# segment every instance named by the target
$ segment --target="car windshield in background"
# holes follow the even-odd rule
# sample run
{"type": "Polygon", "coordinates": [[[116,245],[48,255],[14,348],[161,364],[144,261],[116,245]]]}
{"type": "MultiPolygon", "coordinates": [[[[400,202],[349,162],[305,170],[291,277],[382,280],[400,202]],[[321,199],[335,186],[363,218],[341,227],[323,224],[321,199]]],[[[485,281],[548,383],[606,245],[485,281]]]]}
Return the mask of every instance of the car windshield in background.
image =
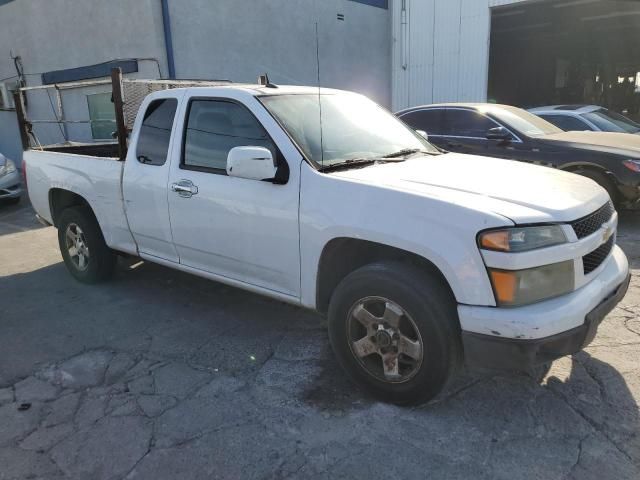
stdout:
{"type": "Polygon", "coordinates": [[[423,151],[436,154],[440,152],[435,147],[388,112],[367,98],[357,94],[343,93],[317,95],[311,94],[299,94],[264,96],[260,98],[262,102],[304,152],[307,157],[321,167],[335,166],[349,161],[372,160],[402,152],[408,154],[423,151]],[[320,109],[323,113],[320,121],[320,109]]]}
{"type": "Polygon", "coordinates": [[[564,132],[560,128],[537,116],[524,110],[515,107],[505,106],[489,106],[482,110],[484,113],[488,113],[507,126],[529,137],[535,137],[554,134],[564,132]]]}
{"type": "Polygon", "coordinates": [[[593,123],[601,130],[610,132],[631,133],[636,133],[640,132],[640,124],[638,124],[618,113],[604,109],[601,109],[596,111],[583,114],[582,116],[593,123]]]}

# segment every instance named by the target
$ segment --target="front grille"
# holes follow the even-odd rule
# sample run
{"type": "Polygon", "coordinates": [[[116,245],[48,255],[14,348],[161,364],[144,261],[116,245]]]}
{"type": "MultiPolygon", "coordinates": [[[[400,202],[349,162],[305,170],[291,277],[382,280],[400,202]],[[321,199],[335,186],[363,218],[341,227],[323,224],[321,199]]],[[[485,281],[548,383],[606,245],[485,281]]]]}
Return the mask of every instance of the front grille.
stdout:
{"type": "Polygon", "coordinates": [[[610,201],[594,213],[570,223],[578,239],[584,238],[592,234],[602,227],[602,225],[610,220],[615,211],[614,207],[611,201],[610,201]]]}
{"type": "Polygon", "coordinates": [[[615,239],[613,234],[607,242],[603,244],[595,250],[588,254],[583,257],[583,264],[584,274],[586,275],[592,272],[600,266],[609,255],[613,247],[615,239]]]}

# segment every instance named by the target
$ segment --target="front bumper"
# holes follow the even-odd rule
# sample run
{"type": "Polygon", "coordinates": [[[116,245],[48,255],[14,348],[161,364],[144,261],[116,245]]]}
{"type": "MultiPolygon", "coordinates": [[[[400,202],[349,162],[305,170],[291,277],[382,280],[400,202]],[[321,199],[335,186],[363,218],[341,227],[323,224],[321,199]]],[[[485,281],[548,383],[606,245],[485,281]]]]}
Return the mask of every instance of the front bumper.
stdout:
{"type": "Polygon", "coordinates": [[[508,370],[526,370],[537,365],[576,353],[591,343],[595,337],[599,325],[609,312],[620,302],[627,292],[630,281],[630,274],[626,280],[621,284],[595,308],[586,315],[584,323],[580,326],[565,332],[539,339],[528,340],[503,338],[463,331],[462,338],[465,357],[465,361],[469,366],[493,369],[508,370]]]}
{"type": "Polygon", "coordinates": [[[482,307],[459,305],[458,310],[461,325],[466,364],[476,366],[518,370],[549,361],[578,351],[591,342],[601,321],[623,297],[627,290],[630,278],[628,262],[622,250],[616,246],[596,277],[580,289],[563,296],[524,307],[506,308],[482,307]]]}
{"type": "Polygon", "coordinates": [[[20,175],[18,171],[16,171],[9,174],[0,177],[0,199],[5,199],[16,198],[20,197],[23,193],[23,188],[22,188],[20,175]]]}

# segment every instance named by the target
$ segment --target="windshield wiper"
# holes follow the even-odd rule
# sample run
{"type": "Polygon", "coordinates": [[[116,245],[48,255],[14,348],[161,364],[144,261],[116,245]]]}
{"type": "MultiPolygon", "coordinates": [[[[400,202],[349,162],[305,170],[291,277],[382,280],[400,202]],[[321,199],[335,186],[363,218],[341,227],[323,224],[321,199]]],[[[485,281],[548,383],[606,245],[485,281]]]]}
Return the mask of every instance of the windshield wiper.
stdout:
{"type": "Polygon", "coordinates": [[[354,158],[335,163],[323,167],[319,170],[323,171],[360,166],[370,165],[379,163],[392,162],[401,162],[405,159],[401,159],[382,157],[370,157],[368,158],[354,158]]]}
{"type": "Polygon", "coordinates": [[[403,157],[413,155],[418,153],[432,155],[437,155],[437,152],[431,152],[427,151],[417,148],[406,148],[390,154],[380,157],[386,159],[392,158],[403,157]]]}

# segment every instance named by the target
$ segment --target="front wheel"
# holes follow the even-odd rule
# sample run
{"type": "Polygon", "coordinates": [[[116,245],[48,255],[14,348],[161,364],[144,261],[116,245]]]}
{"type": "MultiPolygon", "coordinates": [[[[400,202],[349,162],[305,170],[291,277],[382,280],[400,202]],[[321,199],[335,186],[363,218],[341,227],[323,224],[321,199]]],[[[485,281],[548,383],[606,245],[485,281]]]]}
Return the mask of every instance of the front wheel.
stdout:
{"type": "Polygon", "coordinates": [[[459,325],[455,301],[450,291],[437,276],[403,263],[390,262],[365,266],[347,276],[337,288],[332,297],[329,309],[329,329],[330,341],[340,363],[350,376],[380,399],[399,404],[417,404],[431,400],[442,390],[460,365],[462,356],[459,325]]]}
{"type": "Polygon", "coordinates": [[[69,272],[80,282],[92,284],[107,280],[112,275],[116,261],[116,255],[106,244],[99,225],[92,212],[86,207],[72,207],[63,211],[58,222],[58,237],[60,249],[65,264],[69,272]]]}

